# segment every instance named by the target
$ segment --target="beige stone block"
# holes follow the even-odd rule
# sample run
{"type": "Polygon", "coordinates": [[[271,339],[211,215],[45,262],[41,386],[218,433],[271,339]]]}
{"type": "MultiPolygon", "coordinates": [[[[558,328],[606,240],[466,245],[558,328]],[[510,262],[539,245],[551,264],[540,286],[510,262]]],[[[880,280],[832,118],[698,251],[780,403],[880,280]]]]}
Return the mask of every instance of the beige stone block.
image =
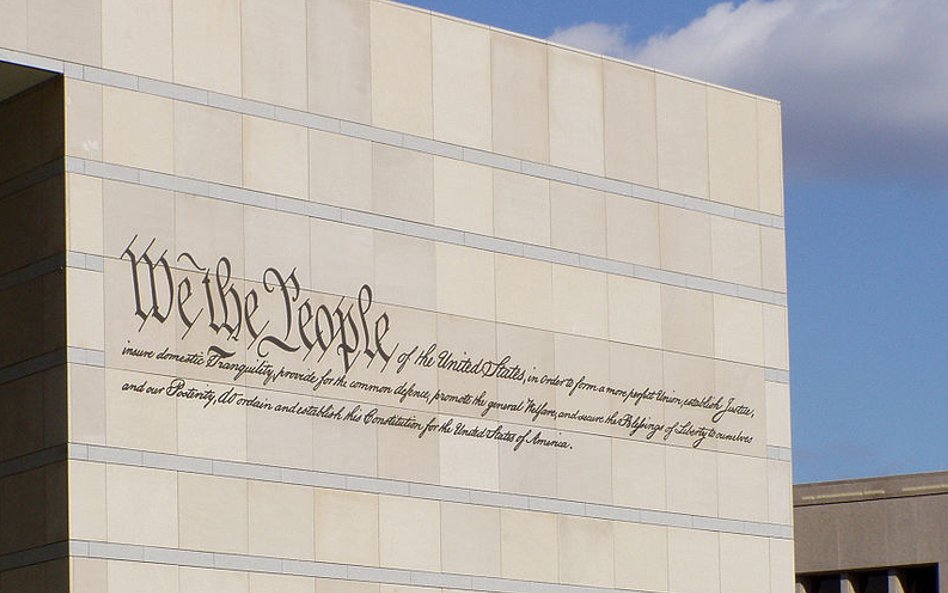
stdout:
{"type": "Polygon", "coordinates": [[[102,64],[104,68],[126,72],[161,80],[172,80],[172,0],[147,0],[135,2],[128,2],[121,0],[102,0],[102,64]]]}
{"type": "Polygon", "coordinates": [[[440,518],[440,506],[438,502],[404,497],[380,496],[379,501],[379,557],[382,566],[406,569],[441,571],[440,518]]]}
{"type": "Polygon", "coordinates": [[[134,591],[138,593],[175,593],[179,591],[179,566],[136,562],[110,561],[108,563],[108,591],[134,591]]]}
{"type": "Polygon", "coordinates": [[[298,126],[255,117],[243,116],[243,177],[244,185],[251,189],[303,199],[308,198],[309,182],[308,176],[309,170],[308,143],[307,129],[298,126]]]}
{"type": "Polygon", "coordinates": [[[77,593],[98,593],[108,590],[108,562],[105,560],[73,557],[71,560],[71,586],[70,591],[77,593]]]}
{"type": "Polygon", "coordinates": [[[787,308],[763,303],[764,365],[772,368],[789,369],[789,356],[787,308]]]}
{"type": "Polygon", "coordinates": [[[249,573],[186,567],[179,567],[179,593],[247,593],[249,589],[249,573]]]}
{"type": "Polygon", "coordinates": [[[380,144],[373,144],[372,157],[372,202],[374,211],[380,214],[408,220],[431,223],[434,218],[433,174],[433,156],[380,144]]]}
{"type": "Polygon", "coordinates": [[[541,245],[550,245],[551,233],[550,183],[542,179],[494,169],[493,178],[494,204],[494,231],[497,237],[506,238],[541,245]]]}
{"type": "MultiPolygon", "coordinates": [[[[192,257],[201,268],[210,269],[212,278],[216,271],[217,262],[225,256],[232,266],[232,277],[241,278],[245,276],[244,239],[244,207],[225,201],[184,194],[176,194],[174,205],[174,226],[176,249],[176,262],[177,266],[189,271],[199,272],[193,282],[198,283],[203,280],[203,272],[189,261],[192,257]],[[209,225],[207,221],[215,221],[214,225],[209,225]],[[191,257],[183,256],[185,252],[191,257]]],[[[195,283],[195,293],[200,285],[195,283]]]]}
{"type": "Polygon", "coordinates": [[[551,329],[553,322],[552,265],[548,263],[498,254],[495,258],[497,304],[497,317],[498,321],[543,329],[551,329]]]}
{"type": "Polygon", "coordinates": [[[612,194],[605,194],[606,212],[606,253],[608,258],[655,267],[661,266],[659,211],[659,204],[612,194]]]}
{"type": "Polygon", "coordinates": [[[435,243],[401,235],[379,232],[375,236],[375,279],[376,297],[378,301],[387,303],[431,310],[435,308],[437,301],[437,293],[435,243]]]}
{"type": "Polygon", "coordinates": [[[719,358],[758,365],[762,365],[764,361],[763,315],[761,303],[722,295],[714,295],[714,355],[719,358]]]}
{"type": "Polygon", "coordinates": [[[103,87],[103,160],[113,163],[168,173],[173,172],[173,121],[174,117],[173,102],[168,99],[110,87],[103,87]]]}
{"type": "Polygon", "coordinates": [[[708,87],[707,94],[709,162],[710,180],[710,199],[749,209],[758,209],[758,152],[756,99],[740,93],[715,87],[708,87]]]}
{"type": "Polygon", "coordinates": [[[666,462],[664,449],[659,442],[653,443],[637,442],[625,439],[612,439],[612,464],[614,503],[623,506],[659,510],[666,509],[666,462]]]}
{"type": "Polygon", "coordinates": [[[337,579],[330,579],[318,578],[316,581],[316,586],[319,593],[380,593],[380,588],[379,583],[352,581],[337,579]]]}
{"type": "Polygon", "coordinates": [[[716,444],[717,450],[748,455],[766,456],[766,443],[761,434],[765,425],[766,405],[764,369],[761,367],[716,360],[714,364],[715,370],[715,394],[726,399],[721,404],[726,404],[733,398],[733,405],[745,405],[751,408],[751,416],[744,416],[727,414],[721,422],[722,428],[735,431],[742,429],[746,433],[752,433],[755,441],[751,444],[722,441],[716,444]]]}
{"type": "Polygon", "coordinates": [[[106,389],[106,434],[109,445],[120,447],[173,453],[177,452],[176,425],[176,401],[172,398],[122,389],[126,385],[139,386],[146,382],[152,387],[165,385],[168,380],[161,377],[144,376],[140,373],[133,373],[107,369],[105,373],[106,389]]]}
{"type": "Polygon", "coordinates": [[[372,105],[371,97],[370,18],[369,3],[351,0],[309,0],[307,6],[308,37],[309,109],[314,112],[365,123],[370,122],[372,105]]]}
{"type": "Polygon", "coordinates": [[[102,49],[102,8],[99,0],[79,0],[66,5],[56,0],[29,0],[28,47],[30,52],[95,66],[101,65],[102,49]]]}
{"type": "MultiPolygon", "coordinates": [[[[311,231],[309,220],[305,217],[271,210],[255,208],[244,208],[244,231],[245,277],[255,282],[262,282],[267,269],[271,267],[276,268],[285,279],[295,270],[295,278],[303,289],[311,286],[310,269],[310,253],[308,249],[287,249],[286,245],[308,245],[311,231]]],[[[277,280],[270,273],[267,277],[268,282],[272,283],[277,280]]],[[[261,307],[261,319],[266,318],[261,307]]]]}
{"type": "Polygon", "coordinates": [[[699,291],[663,285],[661,289],[662,309],[662,342],[664,347],[674,351],[706,356],[710,356],[714,351],[717,337],[715,333],[717,319],[713,314],[713,304],[716,302],[711,294],[699,291]]]}
{"type": "Polygon", "coordinates": [[[767,459],[722,453],[717,459],[718,473],[718,517],[758,522],[767,522],[768,514],[768,494],[767,459]]]}
{"type": "Polygon", "coordinates": [[[667,528],[658,526],[631,523],[615,522],[613,526],[615,541],[615,587],[625,589],[652,591],[668,591],[668,557],[667,528]]]}
{"type": "MultiPolygon", "coordinates": [[[[421,436],[417,431],[392,427],[381,427],[378,434],[378,477],[407,481],[438,484],[440,480],[440,439],[435,431],[421,436]]],[[[418,422],[425,426],[431,423],[439,426],[446,418],[439,418],[431,409],[418,414],[418,422]]],[[[380,408],[379,416],[383,418],[393,415],[405,415],[400,410],[392,408],[380,408]]],[[[421,381],[420,385],[431,385],[421,381]]]]}
{"type": "Polygon", "coordinates": [[[0,5],[0,12],[5,15],[0,25],[0,39],[4,39],[4,46],[13,49],[26,49],[28,34],[28,0],[1,0],[0,5]]]}
{"type": "Polygon", "coordinates": [[[104,310],[103,277],[102,273],[75,269],[67,269],[66,277],[67,285],[67,344],[76,347],[100,350],[104,349],[104,310]]]}
{"type": "Polygon", "coordinates": [[[178,485],[176,472],[117,465],[108,465],[106,471],[106,481],[108,541],[167,547],[178,547],[178,485]]]}
{"type": "Polygon", "coordinates": [[[432,36],[432,54],[434,137],[440,140],[487,150],[491,149],[491,64],[490,33],[488,28],[457,21],[432,14],[431,28],[432,36]]]}
{"type": "Polygon", "coordinates": [[[69,441],[74,442],[101,444],[106,443],[106,419],[104,370],[82,365],[70,365],[69,370],[69,441]]]}
{"type": "MultiPolygon", "coordinates": [[[[313,460],[314,448],[313,444],[314,422],[310,416],[251,409],[246,413],[247,443],[247,461],[269,465],[307,469],[313,468],[313,460]]],[[[257,392],[249,390],[247,396],[252,398],[256,395],[261,400],[268,398],[270,403],[292,409],[294,405],[306,406],[310,403],[296,395],[273,392],[257,392]]]]}
{"type": "Polygon", "coordinates": [[[432,137],[433,116],[432,95],[432,39],[430,14],[404,6],[373,1],[370,5],[371,25],[372,121],[374,125],[427,137],[432,137]]]}
{"type": "Polygon", "coordinates": [[[498,31],[491,31],[492,117],[492,134],[494,151],[537,162],[548,162],[550,153],[549,135],[548,80],[547,47],[541,43],[498,31]]]}
{"type": "MultiPolygon", "coordinates": [[[[556,452],[553,448],[537,446],[523,446],[515,452],[510,445],[499,447],[500,491],[554,498],[557,496],[556,452]]],[[[531,432],[530,437],[537,435],[541,438],[556,438],[557,432],[551,428],[542,427],[531,432]]],[[[530,429],[526,427],[519,427],[524,432],[530,429]]]]}
{"type": "Polygon", "coordinates": [[[434,220],[436,225],[492,236],[494,225],[493,194],[493,169],[446,158],[434,157],[433,166],[434,220]]]}
{"type": "Polygon", "coordinates": [[[794,544],[792,540],[770,539],[770,589],[772,593],[793,593],[794,589],[795,574],[794,561],[794,544]]]}
{"type": "MultiPolygon", "coordinates": [[[[668,394],[689,397],[715,392],[715,360],[702,356],[696,356],[667,352],[663,352],[663,360],[664,388],[668,394]]],[[[676,412],[675,416],[680,416],[680,412],[676,412]]]]}
{"type": "Polygon", "coordinates": [[[555,182],[550,184],[551,246],[562,250],[597,256],[606,256],[606,212],[604,194],[594,190],[555,182]]]}
{"type": "Polygon", "coordinates": [[[773,523],[784,525],[791,525],[793,521],[793,511],[792,504],[793,498],[792,465],[788,462],[767,460],[768,488],[768,520],[773,523]]]}
{"type": "Polygon", "coordinates": [[[106,471],[106,465],[73,461],[69,463],[69,533],[71,538],[103,541],[107,540],[106,471]]]}
{"type": "Polygon", "coordinates": [[[657,130],[658,148],[658,179],[660,188],[699,197],[709,197],[709,159],[706,85],[663,74],[658,74],[656,79],[657,130]]]}
{"type": "Polygon", "coordinates": [[[66,99],[66,154],[93,160],[101,160],[103,147],[103,102],[101,86],[73,79],[66,79],[65,87],[66,99]]]}
{"type": "Polygon", "coordinates": [[[277,483],[250,481],[248,494],[249,504],[249,554],[299,559],[314,559],[314,535],[315,525],[313,488],[277,483]]]}
{"type": "Polygon", "coordinates": [[[561,515],[558,517],[559,559],[559,582],[567,584],[606,587],[614,587],[614,545],[613,522],[607,521],[561,515]]]}
{"type": "Polygon", "coordinates": [[[312,288],[317,291],[337,295],[357,296],[361,287],[365,284],[371,284],[374,274],[374,235],[372,230],[333,222],[311,219],[310,226],[311,268],[312,288]]]}
{"type": "Polygon", "coordinates": [[[591,56],[568,49],[550,46],[548,52],[549,88],[550,164],[598,175],[604,174],[604,119],[602,58],[591,56]]]}
{"type": "Polygon", "coordinates": [[[320,489],[315,489],[316,540],[316,557],[319,561],[370,566],[377,566],[379,561],[379,539],[378,496],[354,492],[320,489]]]}
{"type": "Polygon", "coordinates": [[[608,333],[608,299],[607,276],[601,273],[568,266],[554,265],[552,269],[554,316],[553,328],[558,332],[606,339],[608,333]]]}
{"type": "Polygon", "coordinates": [[[241,0],[241,78],[244,97],[278,105],[304,110],[308,108],[307,51],[307,13],[305,0],[285,0],[275,3],[264,0],[241,0]]]}
{"type": "Polygon", "coordinates": [[[780,292],[786,292],[787,288],[786,255],[785,236],[783,230],[769,227],[760,227],[761,243],[762,277],[762,284],[763,288],[780,292]]]}
{"type": "Polygon", "coordinates": [[[657,123],[655,93],[655,72],[606,59],[603,59],[603,69],[604,151],[606,176],[654,187],[658,185],[657,160],[657,123]]]}
{"type": "Polygon", "coordinates": [[[659,284],[621,276],[609,275],[608,283],[609,338],[626,343],[661,348],[663,343],[662,338],[662,309],[661,288],[659,284]]]}
{"type": "Polygon", "coordinates": [[[684,273],[710,277],[712,272],[712,262],[710,216],[707,214],[669,206],[661,205],[659,209],[661,264],[663,268],[684,273]]]}
{"type": "Polygon", "coordinates": [[[174,30],[174,82],[237,96],[241,95],[241,13],[239,0],[211,0],[204,2],[193,2],[189,0],[174,0],[173,10],[174,30]]]}
{"type": "Polygon", "coordinates": [[[373,427],[367,427],[359,424],[326,420],[317,420],[314,429],[313,439],[314,449],[314,469],[321,471],[368,476],[376,476],[378,467],[377,456],[378,449],[377,430],[373,427]]]}
{"type": "Polygon", "coordinates": [[[181,176],[239,186],[242,179],[242,139],[241,116],[233,112],[177,101],[174,106],[175,128],[174,149],[175,173],[181,176]]]}
{"type": "Polygon", "coordinates": [[[770,100],[758,99],[757,106],[758,175],[759,199],[760,210],[783,216],[784,210],[781,110],[780,104],[770,100]]]}
{"type": "Polygon", "coordinates": [[[669,528],[668,533],[668,552],[669,590],[684,593],[715,593],[722,590],[720,584],[719,533],[687,529],[669,528]]]}
{"type": "Polygon", "coordinates": [[[12,552],[36,547],[66,538],[67,526],[63,520],[66,514],[65,467],[64,463],[12,474],[0,479],[0,500],[3,506],[0,518],[0,553],[6,554],[12,552]]]}
{"type": "Polygon", "coordinates": [[[27,376],[0,385],[0,423],[0,459],[8,460],[43,449],[45,439],[43,422],[44,412],[44,382],[40,376],[27,376]]]}
{"type": "Polygon", "coordinates": [[[441,542],[442,568],[445,572],[483,576],[492,576],[499,575],[501,571],[501,510],[497,508],[445,502],[441,504],[441,542]]]}
{"type": "Polygon", "coordinates": [[[712,274],[715,279],[756,287],[761,286],[761,244],[760,231],[757,225],[720,217],[711,217],[710,223],[711,235],[712,274]]]}
{"type": "MultiPolygon", "coordinates": [[[[573,447],[569,449],[557,449],[556,456],[557,496],[564,499],[605,504],[611,504],[613,500],[612,467],[612,445],[609,439],[598,435],[576,432],[561,434],[573,447]]],[[[599,414],[598,409],[594,413],[599,414]]]]}
{"type": "Polygon", "coordinates": [[[718,453],[682,447],[666,447],[666,481],[667,509],[672,512],[712,516],[718,513],[718,472],[717,467],[718,453]]]}
{"type": "Polygon", "coordinates": [[[720,533],[720,590],[737,593],[755,593],[769,590],[770,584],[770,546],[767,538],[724,533],[720,533]]]}
{"type": "MultiPolygon", "coordinates": [[[[480,359],[497,360],[496,351],[497,334],[495,323],[467,317],[441,314],[437,318],[437,342],[440,355],[443,351],[451,357],[445,360],[445,367],[437,369],[437,388],[446,394],[463,396],[470,393],[474,398],[484,390],[486,399],[492,399],[497,392],[497,377],[487,377],[461,372],[450,366],[449,361],[458,361],[470,358],[475,362],[480,359]]],[[[496,410],[484,417],[480,416],[481,408],[456,402],[443,400],[433,402],[430,406],[425,401],[415,405],[419,408],[432,411],[436,409],[444,416],[458,415],[460,420],[483,418],[496,419],[496,410]]],[[[467,438],[465,447],[473,445],[479,440],[467,438]]],[[[494,468],[496,477],[496,448],[494,448],[494,468]]],[[[443,444],[456,439],[444,438],[443,444]]],[[[486,440],[487,443],[496,444],[496,441],[486,440]]],[[[445,461],[442,455],[442,467],[445,461]]]]}
{"type": "Polygon", "coordinates": [[[501,509],[501,533],[502,577],[535,581],[557,582],[559,557],[558,552],[558,529],[556,515],[508,509],[501,509]]]}
{"type": "MultiPolygon", "coordinates": [[[[156,239],[156,245],[173,253],[175,223],[174,208],[175,204],[173,192],[115,181],[102,181],[103,225],[104,232],[103,239],[104,255],[110,258],[120,258],[135,236],[139,236],[131,247],[136,256],[140,256],[152,239],[156,239]]],[[[127,257],[121,261],[123,276],[128,275],[129,262],[127,257]]],[[[156,260],[160,254],[159,250],[154,253],[148,251],[156,260]]],[[[110,281],[106,272],[106,282],[110,281]]]]}
{"type": "Polygon", "coordinates": [[[180,547],[187,549],[204,550],[233,553],[248,553],[248,485],[246,480],[181,473],[178,477],[178,508],[180,524],[180,547]]]}
{"type": "Polygon", "coordinates": [[[768,382],[765,384],[766,402],[766,408],[767,444],[785,447],[791,447],[791,423],[790,390],[787,384],[768,382]]]}
{"type": "MultiPolygon", "coordinates": [[[[440,446],[440,481],[442,485],[493,491],[499,490],[500,482],[500,459],[499,448],[502,444],[484,439],[470,439],[460,436],[450,435],[441,438],[440,446]]],[[[469,427],[477,425],[483,427],[486,423],[482,421],[472,421],[465,419],[458,419],[469,427]]],[[[476,390],[466,390],[476,394],[476,390]]]]}
{"type": "Polygon", "coordinates": [[[102,180],[78,175],[67,175],[67,243],[70,250],[88,253],[103,254],[103,213],[102,180]]]}
{"type": "Polygon", "coordinates": [[[361,210],[372,210],[372,144],[365,140],[309,129],[309,152],[310,164],[309,171],[310,189],[309,198],[317,202],[361,210]]]}
{"type": "Polygon", "coordinates": [[[315,593],[317,580],[309,577],[282,575],[259,573],[249,573],[249,589],[250,593],[315,593]]]}

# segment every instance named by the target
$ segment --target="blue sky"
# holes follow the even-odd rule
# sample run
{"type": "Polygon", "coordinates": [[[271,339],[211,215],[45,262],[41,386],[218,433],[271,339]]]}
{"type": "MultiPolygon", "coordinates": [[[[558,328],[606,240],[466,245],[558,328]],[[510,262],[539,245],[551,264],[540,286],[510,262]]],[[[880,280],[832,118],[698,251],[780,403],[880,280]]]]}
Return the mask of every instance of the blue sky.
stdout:
{"type": "Polygon", "coordinates": [[[794,480],[800,482],[948,469],[948,100],[948,5],[941,0],[754,0],[726,3],[692,0],[406,0],[413,5],[542,38],[547,38],[779,99],[783,105],[794,459],[794,480]]]}

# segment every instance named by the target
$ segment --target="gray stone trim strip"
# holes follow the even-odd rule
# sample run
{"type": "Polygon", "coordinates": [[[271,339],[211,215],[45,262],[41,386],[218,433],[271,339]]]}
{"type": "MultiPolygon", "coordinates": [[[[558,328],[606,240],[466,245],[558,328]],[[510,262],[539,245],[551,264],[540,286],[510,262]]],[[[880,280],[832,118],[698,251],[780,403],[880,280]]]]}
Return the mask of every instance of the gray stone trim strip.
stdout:
{"type": "Polygon", "coordinates": [[[790,382],[790,375],[788,370],[772,368],[765,368],[765,381],[787,384],[790,382]]]}
{"type": "Polygon", "coordinates": [[[54,60],[15,51],[0,50],[0,59],[61,73],[69,78],[222,109],[242,114],[264,118],[444,157],[556,181],[697,211],[769,227],[784,228],[784,220],[781,216],[627,182],[556,166],[524,160],[495,153],[331,117],[305,112],[234,96],[92,66],[54,60]]]}
{"type": "Polygon", "coordinates": [[[67,358],[65,349],[61,348],[53,351],[38,355],[28,359],[0,368],[0,385],[9,382],[40,372],[47,370],[66,363],[67,358]]]}
{"type": "Polygon", "coordinates": [[[0,462],[0,478],[15,474],[33,470],[55,463],[61,462],[68,459],[68,449],[66,444],[61,444],[8,460],[0,462]]]}
{"type": "Polygon", "coordinates": [[[335,222],[341,222],[362,227],[516,256],[658,282],[673,286],[698,290],[783,306],[787,305],[787,295],[783,293],[593,256],[582,254],[506,239],[449,229],[430,224],[416,222],[289,197],[128,167],[73,157],[67,157],[66,169],[71,172],[104,179],[137,184],[172,191],[182,191],[205,197],[335,222]]]}
{"type": "Polygon", "coordinates": [[[792,462],[792,449],[787,447],[773,446],[767,445],[767,455],[768,459],[777,461],[792,462]]]}
{"type": "Polygon", "coordinates": [[[406,496],[448,502],[455,502],[522,510],[530,510],[624,522],[699,529],[711,531],[784,539],[792,538],[792,527],[780,524],[737,520],[575,501],[535,496],[503,493],[395,480],[280,467],[236,461],[226,461],[89,444],[70,443],[68,457],[72,460],[108,463],[207,475],[258,480],[385,495],[406,496]]]}
{"type": "Polygon", "coordinates": [[[71,551],[70,542],[62,541],[10,553],[0,556],[0,572],[21,568],[54,560],[68,557],[71,551]]]}
{"type": "Polygon", "coordinates": [[[63,174],[65,170],[65,159],[61,157],[51,161],[47,162],[19,175],[0,183],[0,200],[25,189],[31,186],[51,179],[63,174]]]}
{"type": "Polygon", "coordinates": [[[0,276],[0,291],[6,290],[14,287],[18,285],[43,276],[50,273],[64,269],[66,261],[66,254],[59,253],[31,263],[27,265],[4,274],[0,276]]]}
{"type": "Polygon", "coordinates": [[[353,565],[252,555],[196,551],[170,548],[80,540],[69,540],[68,553],[73,557],[165,564],[194,568],[228,570],[378,583],[498,593],[613,593],[617,591],[625,593],[648,593],[640,590],[575,585],[505,578],[353,565]]]}
{"type": "Polygon", "coordinates": [[[100,367],[104,366],[105,356],[104,351],[73,347],[66,347],[49,352],[0,368],[0,385],[9,382],[68,363],[100,367]]]}

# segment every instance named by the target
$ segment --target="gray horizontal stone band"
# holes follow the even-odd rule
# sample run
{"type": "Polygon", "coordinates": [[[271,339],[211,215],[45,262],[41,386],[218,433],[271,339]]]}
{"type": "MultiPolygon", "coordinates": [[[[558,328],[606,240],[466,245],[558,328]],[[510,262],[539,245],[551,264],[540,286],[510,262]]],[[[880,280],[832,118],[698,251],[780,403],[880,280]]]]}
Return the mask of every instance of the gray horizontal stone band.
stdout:
{"type": "Polygon", "coordinates": [[[769,227],[784,228],[784,217],[759,211],[732,206],[709,200],[648,187],[559,167],[520,159],[340,119],[287,108],[271,104],[101,68],[49,59],[9,50],[0,50],[0,59],[61,73],[70,78],[196,104],[205,105],[238,113],[275,120],[316,130],[334,133],[430,154],[533,176],[720,216],[769,227]]]}
{"type": "Polygon", "coordinates": [[[56,463],[62,462],[68,459],[68,446],[64,443],[25,455],[4,461],[0,463],[0,478],[15,474],[33,470],[56,463]]]}
{"type": "Polygon", "coordinates": [[[768,459],[777,461],[792,462],[792,449],[787,447],[772,446],[768,445],[767,448],[767,455],[768,459]]]}
{"type": "Polygon", "coordinates": [[[64,173],[64,158],[59,158],[34,168],[26,172],[0,183],[0,201],[6,197],[21,191],[31,186],[59,176],[64,173]]]}
{"type": "Polygon", "coordinates": [[[70,443],[68,456],[71,460],[118,464],[207,475],[258,480],[386,495],[405,496],[449,502],[474,504],[502,508],[539,511],[623,522],[703,530],[781,539],[792,539],[792,526],[761,522],[754,522],[584,502],[526,495],[510,494],[454,487],[289,468],[235,461],[226,461],[96,445],[70,443]]]}
{"type": "Polygon", "coordinates": [[[788,384],[790,383],[789,371],[787,370],[772,368],[765,368],[765,381],[788,384]]]}
{"type": "Polygon", "coordinates": [[[68,363],[104,367],[104,351],[72,347],[55,350],[0,368],[0,384],[6,383],[68,363]]]}
{"type": "Polygon", "coordinates": [[[625,262],[467,232],[355,210],[200,180],[153,172],[130,167],[68,156],[66,166],[69,172],[105,179],[180,192],[329,221],[338,222],[430,240],[475,248],[483,250],[657,282],[673,286],[698,290],[783,306],[787,305],[787,297],[785,293],[752,287],[625,262]]]}
{"type": "Polygon", "coordinates": [[[192,568],[213,569],[345,580],[386,584],[505,593],[611,593],[617,591],[632,593],[645,593],[637,590],[570,585],[502,578],[388,568],[380,568],[264,556],[208,552],[81,540],[69,540],[68,547],[70,557],[128,561],[173,565],[192,568]]]}
{"type": "Polygon", "coordinates": [[[70,542],[62,541],[2,555],[0,555],[0,572],[15,569],[46,562],[53,560],[65,558],[69,555],[71,549],[70,542]]]}
{"type": "Polygon", "coordinates": [[[50,273],[63,270],[66,265],[66,255],[62,252],[31,263],[22,267],[0,275],[0,291],[6,290],[21,284],[43,276],[50,273]]]}

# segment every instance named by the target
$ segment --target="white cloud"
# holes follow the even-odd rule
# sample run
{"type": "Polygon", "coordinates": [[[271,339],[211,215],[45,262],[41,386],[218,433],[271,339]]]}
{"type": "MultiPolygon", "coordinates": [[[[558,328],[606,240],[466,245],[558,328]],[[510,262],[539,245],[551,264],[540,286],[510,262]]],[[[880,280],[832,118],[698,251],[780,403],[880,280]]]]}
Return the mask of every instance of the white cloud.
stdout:
{"type": "Polygon", "coordinates": [[[783,102],[786,161],[790,172],[833,177],[863,176],[874,178],[909,175],[948,180],[948,34],[948,3],[939,0],[749,0],[740,4],[722,3],[711,7],[706,13],[678,31],[657,35],[634,47],[624,41],[624,28],[591,23],[556,32],[556,40],[681,74],[777,98],[783,102]]]}

